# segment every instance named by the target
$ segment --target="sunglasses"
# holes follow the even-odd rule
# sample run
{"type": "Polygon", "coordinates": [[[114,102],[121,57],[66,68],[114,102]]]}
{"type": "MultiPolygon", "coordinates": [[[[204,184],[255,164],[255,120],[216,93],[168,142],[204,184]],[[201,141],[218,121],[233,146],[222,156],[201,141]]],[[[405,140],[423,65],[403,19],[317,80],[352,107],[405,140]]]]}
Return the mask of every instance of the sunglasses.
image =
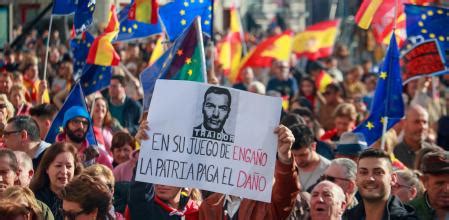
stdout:
{"type": "Polygon", "coordinates": [[[329,180],[327,181],[335,182],[337,180],[350,181],[349,179],[337,177],[326,175],[322,175],[319,180],[320,181],[329,180]]]}
{"type": "Polygon", "coordinates": [[[80,215],[85,213],[85,211],[83,210],[78,212],[74,212],[66,211],[63,209],[61,209],[62,215],[63,213],[64,220],[76,220],[76,218],[80,215]]]}

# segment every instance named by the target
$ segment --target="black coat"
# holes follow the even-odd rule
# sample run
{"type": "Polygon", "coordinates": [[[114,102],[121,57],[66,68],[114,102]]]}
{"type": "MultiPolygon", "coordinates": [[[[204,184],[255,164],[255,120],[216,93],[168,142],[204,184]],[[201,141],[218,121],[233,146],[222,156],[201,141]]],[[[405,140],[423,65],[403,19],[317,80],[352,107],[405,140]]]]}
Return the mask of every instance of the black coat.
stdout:
{"type": "MultiPolygon", "coordinates": [[[[411,206],[404,204],[395,196],[390,196],[387,202],[383,215],[382,220],[415,220],[419,219],[415,214],[414,210],[411,206]]],[[[366,215],[363,202],[362,200],[358,205],[351,209],[346,211],[343,216],[343,219],[349,219],[347,220],[358,219],[366,219],[366,215]]]]}
{"type": "Polygon", "coordinates": [[[35,192],[34,192],[36,198],[47,205],[50,209],[53,214],[55,220],[63,220],[64,218],[61,210],[62,208],[62,200],[48,187],[47,187],[35,192]]]}

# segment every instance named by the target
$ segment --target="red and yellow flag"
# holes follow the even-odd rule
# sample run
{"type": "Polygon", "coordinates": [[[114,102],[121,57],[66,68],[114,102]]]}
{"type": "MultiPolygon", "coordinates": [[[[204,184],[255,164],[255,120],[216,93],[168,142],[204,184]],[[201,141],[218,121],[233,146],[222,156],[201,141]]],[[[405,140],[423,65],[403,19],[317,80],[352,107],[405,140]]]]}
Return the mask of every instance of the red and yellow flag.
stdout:
{"type": "Polygon", "coordinates": [[[156,24],[158,21],[158,5],[157,0],[135,0],[132,4],[128,14],[128,18],[132,20],[135,20],[140,22],[147,23],[156,24]]]}
{"type": "Polygon", "coordinates": [[[242,56],[244,39],[243,38],[243,32],[241,28],[240,19],[237,11],[233,6],[230,10],[230,30],[228,34],[217,44],[218,56],[217,62],[222,65],[223,70],[225,75],[232,76],[236,75],[239,68],[240,63],[242,56]]]}
{"type": "Polygon", "coordinates": [[[228,79],[232,82],[240,81],[240,73],[244,68],[249,67],[271,67],[273,60],[285,61],[289,61],[290,56],[292,48],[292,31],[288,30],[284,32],[268,38],[266,39],[244,57],[241,62],[238,69],[235,73],[235,75],[230,75],[228,79]]]}
{"type": "Polygon", "coordinates": [[[113,46],[111,42],[117,35],[119,31],[119,23],[115,9],[115,5],[112,5],[110,11],[109,16],[109,20],[108,24],[104,30],[104,32],[95,39],[89,51],[87,58],[87,64],[93,64],[105,66],[115,66],[119,64],[120,58],[113,46]]]}
{"type": "MultiPolygon", "coordinates": [[[[386,26],[394,22],[394,8],[396,8],[398,20],[404,12],[404,4],[406,3],[422,5],[427,5],[436,1],[434,0],[364,0],[361,5],[355,16],[355,21],[359,27],[364,29],[368,29],[370,25],[375,23],[381,25],[386,26]],[[389,21],[385,20],[389,19],[389,21]]],[[[391,35],[388,35],[388,42],[391,35]]],[[[401,21],[397,21],[398,24],[401,21]]]]}
{"type": "Polygon", "coordinates": [[[326,21],[315,24],[306,28],[306,30],[294,36],[293,41],[293,51],[297,57],[306,57],[310,60],[317,60],[317,59],[330,56],[332,53],[335,41],[338,34],[339,26],[339,20],[329,20],[331,21],[326,21]]]}

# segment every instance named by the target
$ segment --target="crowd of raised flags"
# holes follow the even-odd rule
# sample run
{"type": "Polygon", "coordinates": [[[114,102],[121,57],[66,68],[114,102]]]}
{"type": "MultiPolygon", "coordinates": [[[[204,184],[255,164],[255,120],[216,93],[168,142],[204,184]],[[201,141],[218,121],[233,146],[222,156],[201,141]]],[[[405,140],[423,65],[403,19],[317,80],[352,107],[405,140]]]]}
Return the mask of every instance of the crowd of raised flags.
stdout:
{"type": "MultiPolygon", "coordinates": [[[[159,37],[147,68],[139,75],[144,92],[144,109],[148,108],[156,79],[171,79],[207,82],[205,58],[205,42],[201,33],[209,40],[212,35],[213,5],[211,0],[187,1],[174,1],[160,7],[156,1],[133,1],[118,11],[114,5],[110,8],[108,23],[99,35],[94,39],[87,29],[91,25],[95,2],[87,0],[81,1],[66,0],[54,2],[52,15],[66,15],[74,13],[74,25],[75,35],[71,42],[71,47],[74,59],[74,74],[79,80],[79,85],[73,88],[82,88],[84,94],[88,95],[107,87],[112,73],[111,67],[119,64],[120,58],[113,46],[114,42],[128,41],[163,33],[171,43],[165,43],[163,37],[159,37]],[[173,44],[170,48],[163,44],[173,44]]],[[[383,1],[364,0],[354,18],[359,27],[366,29],[371,25],[377,42],[387,44],[388,48],[379,76],[369,117],[353,131],[363,133],[368,143],[372,144],[404,117],[403,101],[401,96],[402,84],[400,72],[398,47],[406,43],[407,38],[419,37],[425,39],[436,39],[442,48],[446,50],[449,40],[449,36],[443,27],[448,20],[449,10],[426,5],[434,1],[383,1]],[[388,128],[383,130],[384,124],[388,128]]],[[[289,30],[266,38],[249,51],[245,43],[245,36],[237,8],[230,7],[230,26],[227,34],[216,45],[216,63],[220,65],[229,82],[234,83],[242,81],[241,71],[248,67],[269,68],[274,61],[289,61],[291,55],[313,61],[331,56],[339,33],[340,20],[325,21],[309,26],[303,31],[296,34],[289,30]]],[[[68,98],[65,105],[75,105],[68,98]]]]}

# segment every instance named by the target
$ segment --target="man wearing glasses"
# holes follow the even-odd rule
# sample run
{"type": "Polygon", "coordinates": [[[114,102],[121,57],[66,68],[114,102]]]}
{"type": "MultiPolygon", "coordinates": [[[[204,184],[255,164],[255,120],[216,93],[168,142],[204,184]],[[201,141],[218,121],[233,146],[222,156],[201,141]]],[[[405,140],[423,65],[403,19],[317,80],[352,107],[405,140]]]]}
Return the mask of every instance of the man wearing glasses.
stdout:
{"type": "MultiPolygon", "coordinates": [[[[66,111],[64,115],[63,124],[63,132],[59,134],[56,138],[56,142],[68,142],[73,144],[78,150],[78,155],[85,160],[84,151],[91,147],[86,138],[90,126],[91,120],[89,113],[85,109],[80,106],[73,106],[66,111]]],[[[112,169],[112,164],[111,159],[106,151],[97,147],[95,149],[99,151],[99,156],[95,159],[96,163],[102,164],[112,169]]]]}
{"type": "Polygon", "coordinates": [[[40,132],[39,128],[37,124],[31,117],[27,116],[17,116],[10,119],[7,124],[4,130],[3,135],[4,140],[6,147],[15,151],[21,151],[26,153],[33,161],[33,166],[34,170],[36,170],[43,155],[45,150],[51,145],[40,139],[40,132]]]}
{"type": "Polygon", "coordinates": [[[346,199],[347,209],[350,209],[354,207],[358,204],[358,200],[354,197],[357,191],[356,181],[355,183],[356,178],[357,166],[354,161],[346,158],[339,158],[332,160],[330,165],[324,172],[324,174],[320,177],[320,181],[327,180],[336,184],[342,188],[345,195],[346,195],[346,199]]]}

